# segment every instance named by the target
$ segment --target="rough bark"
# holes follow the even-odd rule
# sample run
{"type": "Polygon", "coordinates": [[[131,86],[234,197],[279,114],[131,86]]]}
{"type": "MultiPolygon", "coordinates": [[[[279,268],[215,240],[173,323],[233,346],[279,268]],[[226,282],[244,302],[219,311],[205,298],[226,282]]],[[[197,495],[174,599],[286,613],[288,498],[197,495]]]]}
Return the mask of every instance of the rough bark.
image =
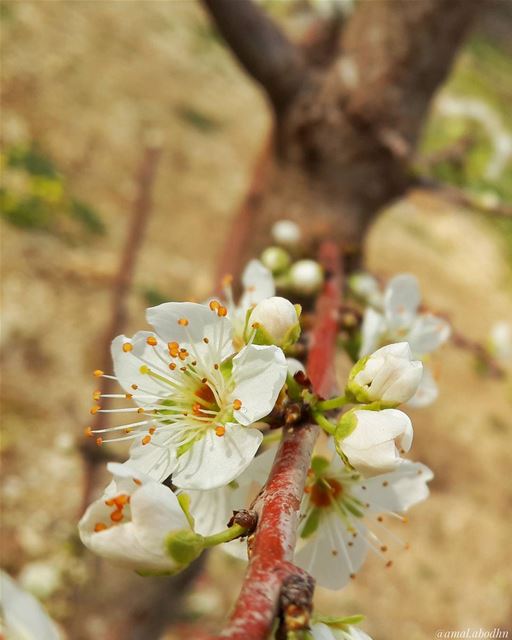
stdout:
{"type": "MultiPolygon", "coordinates": [[[[260,178],[243,204],[244,231],[236,230],[228,240],[229,247],[243,245],[242,261],[268,243],[268,230],[272,222],[283,217],[295,220],[305,228],[313,242],[330,236],[343,245],[345,251],[358,253],[369,224],[381,208],[406,190],[409,184],[409,162],[433,94],[449,72],[456,53],[479,4],[476,0],[362,0],[343,30],[337,56],[322,68],[311,65],[305,69],[284,114],[276,118],[270,152],[263,168],[259,167],[260,178]]],[[[224,33],[227,16],[217,10],[220,5],[226,8],[226,0],[203,0],[224,33]]],[[[232,37],[227,42],[252,75],[257,76],[232,37]]],[[[231,263],[222,265],[237,273],[240,265],[235,251],[231,263]]],[[[249,0],[241,0],[228,6],[245,6],[251,4],[249,0]]],[[[294,84],[300,70],[295,67],[294,84]]]]}

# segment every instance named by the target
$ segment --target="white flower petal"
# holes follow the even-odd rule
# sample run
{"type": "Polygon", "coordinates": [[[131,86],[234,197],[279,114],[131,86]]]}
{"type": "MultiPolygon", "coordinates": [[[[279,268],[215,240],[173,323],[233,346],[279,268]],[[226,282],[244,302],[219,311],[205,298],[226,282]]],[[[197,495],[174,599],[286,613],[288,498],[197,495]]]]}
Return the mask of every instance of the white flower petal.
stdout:
{"type": "Polygon", "coordinates": [[[388,325],[392,330],[410,326],[415,317],[421,300],[421,296],[417,279],[413,276],[409,274],[401,274],[391,279],[388,284],[385,293],[384,303],[385,309],[385,314],[388,325]]]}
{"type": "Polygon", "coordinates": [[[395,467],[401,460],[394,441],[397,440],[404,451],[408,451],[412,443],[413,434],[411,421],[405,413],[395,409],[386,409],[381,411],[358,410],[354,412],[358,420],[357,426],[352,433],[341,442],[341,447],[352,465],[357,469],[365,473],[389,470],[395,467]]]}
{"type": "Polygon", "coordinates": [[[178,458],[178,465],[172,479],[175,485],[185,489],[210,490],[228,484],[243,472],[255,456],[263,437],[262,433],[256,429],[245,427],[229,422],[225,427],[225,432],[223,436],[218,437],[213,429],[208,429],[203,438],[193,444],[188,451],[178,458]]]}
{"type": "Polygon", "coordinates": [[[130,450],[130,455],[128,463],[132,468],[148,476],[153,480],[161,482],[170,476],[174,471],[177,465],[177,460],[175,448],[168,444],[169,433],[164,430],[154,433],[149,444],[143,445],[140,440],[135,441],[130,450]]]}
{"type": "Polygon", "coordinates": [[[218,353],[218,359],[222,360],[227,357],[233,352],[231,340],[232,334],[232,326],[230,320],[226,317],[220,317],[206,305],[187,302],[171,302],[147,309],[146,316],[149,323],[154,326],[157,334],[165,342],[176,342],[186,348],[194,346],[191,352],[196,358],[196,353],[200,355],[209,354],[209,350],[213,345],[218,353]],[[209,341],[211,346],[207,346],[202,340],[206,337],[209,341]],[[186,326],[179,323],[180,320],[187,320],[188,324],[186,326]]]}
{"type": "Polygon", "coordinates": [[[161,553],[165,555],[164,542],[170,531],[191,528],[175,494],[165,485],[155,482],[151,482],[139,488],[133,495],[130,503],[132,518],[136,537],[141,546],[153,553],[161,553]]]}
{"type": "Polygon", "coordinates": [[[232,373],[235,384],[234,390],[231,394],[231,400],[239,399],[242,404],[241,409],[234,412],[234,417],[240,424],[248,425],[261,419],[268,415],[273,409],[280,391],[285,383],[288,370],[284,354],[280,348],[273,346],[248,345],[233,360],[233,369],[232,373]]]}
{"type": "Polygon", "coordinates": [[[370,354],[376,350],[379,344],[381,337],[385,331],[386,327],[386,323],[383,315],[372,308],[368,307],[365,312],[361,329],[361,344],[359,356],[360,358],[370,354]]]}
{"type": "Polygon", "coordinates": [[[451,333],[451,328],[449,323],[445,320],[430,314],[422,314],[415,319],[406,338],[409,343],[414,354],[420,356],[435,350],[448,339],[451,333]]]}
{"type": "Polygon", "coordinates": [[[114,372],[120,384],[127,393],[136,394],[131,385],[137,385],[140,395],[153,395],[156,396],[139,400],[135,399],[138,405],[150,405],[155,403],[155,397],[165,397],[169,395],[172,388],[146,374],[141,373],[141,366],[146,365],[160,370],[164,365],[157,355],[154,348],[147,344],[146,339],[154,334],[142,331],[135,334],[131,339],[123,335],[118,336],[112,341],[111,351],[113,362],[114,372]],[[129,344],[133,347],[131,351],[123,351],[123,344],[129,344]]]}
{"type": "Polygon", "coordinates": [[[424,366],[423,371],[423,376],[415,395],[411,399],[407,401],[407,405],[414,408],[422,408],[431,405],[437,398],[439,394],[438,387],[434,379],[431,370],[424,366]]]}
{"type": "Polygon", "coordinates": [[[311,633],[314,640],[337,640],[331,628],[327,625],[323,623],[315,623],[311,628],[311,633]]]}
{"type": "Polygon", "coordinates": [[[367,554],[367,547],[360,533],[354,537],[351,532],[346,529],[337,514],[332,512],[325,514],[314,534],[305,540],[302,547],[295,554],[295,563],[313,575],[319,585],[331,589],[340,589],[349,582],[351,574],[355,574],[362,565],[367,554]]]}
{"type": "Polygon", "coordinates": [[[368,509],[373,513],[388,511],[399,513],[407,511],[410,507],[426,499],[430,493],[427,484],[433,477],[432,471],[423,464],[403,461],[394,471],[365,479],[364,484],[366,490],[362,489],[361,484],[355,484],[351,491],[355,497],[369,505],[368,509]]]}
{"type": "Polygon", "coordinates": [[[244,292],[239,302],[239,306],[244,312],[252,306],[265,299],[275,295],[275,286],[272,274],[259,260],[251,260],[247,265],[242,276],[242,284],[244,288],[244,292]]]}
{"type": "Polygon", "coordinates": [[[13,579],[5,571],[0,571],[0,606],[3,616],[7,638],[17,638],[25,640],[58,640],[62,637],[55,624],[45,611],[36,598],[19,587],[13,579]]]}

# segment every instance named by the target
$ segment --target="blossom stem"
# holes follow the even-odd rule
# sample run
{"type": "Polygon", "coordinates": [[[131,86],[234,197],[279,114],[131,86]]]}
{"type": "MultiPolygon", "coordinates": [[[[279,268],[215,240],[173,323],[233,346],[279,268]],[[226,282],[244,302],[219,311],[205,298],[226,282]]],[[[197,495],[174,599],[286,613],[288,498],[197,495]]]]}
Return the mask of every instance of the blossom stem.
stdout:
{"type": "Polygon", "coordinates": [[[335,397],[328,400],[321,401],[317,403],[315,409],[319,411],[327,411],[336,409],[341,408],[352,401],[345,395],[341,396],[335,397]]]}
{"type": "Polygon", "coordinates": [[[317,411],[312,411],[312,415],[316,423],[329,434],[333,435],[336,429],[335,425],[326,418],[321,412],[317,411]]]}
{"type": "Polygon", "coordinates": [[[203,537],[203,543],[205,547],[211,547],[234,540],[247,534],[249,529],[238,524],[235,524],[230,527],[218,533],[203,537]]]}

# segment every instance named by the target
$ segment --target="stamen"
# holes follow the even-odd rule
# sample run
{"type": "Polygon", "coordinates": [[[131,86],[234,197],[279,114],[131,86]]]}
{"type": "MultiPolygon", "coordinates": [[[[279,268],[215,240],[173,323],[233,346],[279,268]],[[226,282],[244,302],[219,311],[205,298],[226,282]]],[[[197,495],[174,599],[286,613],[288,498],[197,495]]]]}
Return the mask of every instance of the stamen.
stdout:
{"type": "Polygon", "coordinates": [[[101,406],[99,405],[95,405],[97,406],[93,406],[90,410],[90,412],[93,416],[94,415],[99,411],[101,410],[101,406]]]}
{"type": "Polygon", "coordinates": [[[96,533],[107,529],[108,528],[106,524],[102,522],[99,522],[95,524],[94,528],[94,532],[96,532],[96,533]]]}
{"type": "Polygon", "coordinates": [[[92,395],[92,399],[97,402],[98,402],[101,396],[102,395],[101,390],[95,390],[92,395]]]}
{"type": "Polygon", "coordinates": [[[233,402],[233,409],[237,411],[241,409],[242,405],[242,403],[239,399],[235,399],[233,402]]]}
{"type": "Polygon", "coordinates": [[[122,510],[115,510],[110,516],[111,520],[114,522],[119,522],[124,518],[122,510]]]}
{"type": "Polygon", "coordinates": [[[148,336],[146,340],[147,344],[150,346],[156,346],[157,344],[157,339],[153,336],[148,336]]]}
{"type": "Polygon", "coordinates": [[[136,384],[132,384],[131,387],[133,390],[137,390],[138,389],[138,385],[136,384]]]}
{"type": "Polygon", "coordinates": [[[123,344],[122,347],[123,352],[127,353],[132,351],[133,350],[133,346],[131,343],[127,342],[123,344]]]}
{"type": "Polygon", "coordinates": [[[93,374],[96,377],[100,377],[104,375],[104,372],[102,370],[98,369],[94,371],[93,374]]]}
{"type": "Polygon", "coordinates": [[[217,311],[217,315],[220,317],[224,317],[227,316],[227,308],[223,306],[220,306],[217,311]]]}
{"type": "Polygon", "coordinates": [[[93,437],[92,428],[89,426],[84,429],[84,435],[87,437],[93,437]]]}
{"type": "Polygon", "coordinates": [[[103,442],[103,441],[102,437],[97,437],[95,441],[97,446],[101,446],[103,442]]]}
{"type": "Polygon", "coordinates": [[[181,326],[188,326],[189,323],[188,319],[184,318],[181,318],[178,320],[178,324],[181,326]]]}
{"type": "Polygon", "coordinates": [[[221,306],[220,302],[219,302],[216,300],[212,300],[211,302],[210,300],[209,306],[212,311],[217,311],[221,306]]]}
{"type": "Polygon", "coordinates": [[[150,435],[146,435],[142,440],[142,445],[146,445],[150,443],[151,439],[151,437],[150,435]]]}
{"type": "Polygon", "coordinates": [[[218,425],[215,429],[215,434],[219,437],[220,437],[224,436],[225,432],[226,431],[224,426],[220,425],[218,425]]]}

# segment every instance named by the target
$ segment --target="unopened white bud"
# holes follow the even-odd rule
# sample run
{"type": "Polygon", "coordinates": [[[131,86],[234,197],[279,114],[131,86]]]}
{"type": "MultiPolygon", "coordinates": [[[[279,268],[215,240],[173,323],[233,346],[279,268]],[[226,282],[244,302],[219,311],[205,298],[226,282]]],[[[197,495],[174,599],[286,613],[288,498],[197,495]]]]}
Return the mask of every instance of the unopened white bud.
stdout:
{"type": "Polygon", "coordinates": [[[280,247],[271,246],[264,250],[261,256],[261,261],[265,267],[275,274],[283,271],[287,269],[291,262],[291,258],[286,250],[280,247]]]}
{"type": "Polygon", "coordinates": [[[255,340],[256,343],[260,343],[274,344],[280,346],[287,344],[291,344],[296,341],[300,332],[300,327],[298,318],[299,314],[297,308],[288,300],[282,297],[274,296],[261,301],[256,306],[250,315],[249,324],[260,332],[260,339],[255,340]]]}
{"type": "Polygon", "coordinates": [[[304,259],[294,263],[290,270],[290,281],[294,289],[298,292],[307,295],[315,294],[320,288],[324,279],[322,267],[316,261],[308,259],[304,259]]]}
{"type": "Polygon", "coordinates": [[[384,406],[393,407],[412,398],[419,387],[423,374],[423,366],[421,362],[413,360],[411,350],[407,342],[402,342],[388,345],[379,349],[371,355],[362,359],[354,365],[350,374],[347,387],[348,391],[360,402],[372,402],[379,401],[384,406]]]}
{"type": "Polygon", "coordinates": [[[301,239],[301,230],[297,224],[289,220],[278,220],[272,227],[271,234],[275,242],[286,247],[293,247],[297,246],[301,239]]]}

